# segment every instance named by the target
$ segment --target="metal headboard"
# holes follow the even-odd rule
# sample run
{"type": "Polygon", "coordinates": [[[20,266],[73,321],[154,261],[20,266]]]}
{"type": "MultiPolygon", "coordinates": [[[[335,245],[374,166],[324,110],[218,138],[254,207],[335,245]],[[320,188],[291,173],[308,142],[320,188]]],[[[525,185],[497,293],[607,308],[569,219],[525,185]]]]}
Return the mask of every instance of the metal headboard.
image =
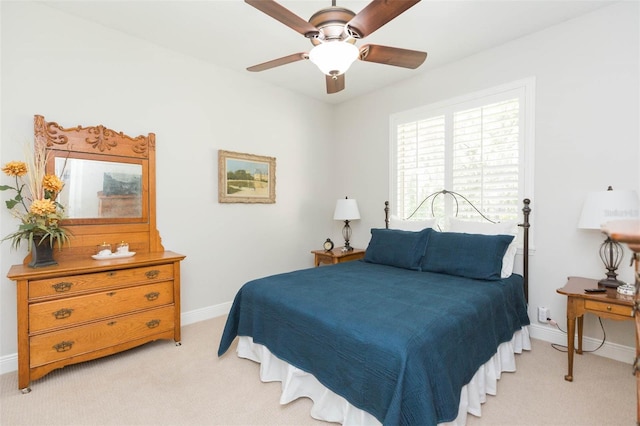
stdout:
{"type": "Polygon", "coordinates": [[[418,206],[414,210],[406,219],[412,218],[420,209],[425,203],[431,199],[431,203],[430,204],[432,216],[435,217],[434,205],[438,196],[443,195],[443,196],[448,194],[451,195],[455,203],[455,211],[454,216],[458,217],[459,209],[459,202],[458,197],[465,201],[471,207],[484,219],[491,223],[495,223],[497,222],[489,218],[484,214],[467,198],[461,194],[456,192],[444,189],[440,191],[432,193],[422,200],[418,206]]]}
{"type": "MultiPolygon", "coordinates": [[[[530,223],[529,219],[531,211],[530,204],[530,199],[526,198],[523,201],[523,222],[517,225],[523,229],[523,285],[525,298],[528,304],[528,288],[529,266],[529,233],[530,223]]],[[[456,192],[447,190],[442,190],[431,194],[421,201],[417,207],[407,218],[408,219],[412,217],[427,201],[431,200],[431,213],[435,218],[434,203],[438,196],[450,194],[455,202],[455,214],[457,217],[459,206],[459,202],[458,197],[467,203],[484,219],[491,223],[496,223],[496,221],[490,219],[484,214],[466,197],[456,192]]],[[[389,201],[385,201],[385,228],[388,229],[390,221],[390,214],[389,201]]]]}

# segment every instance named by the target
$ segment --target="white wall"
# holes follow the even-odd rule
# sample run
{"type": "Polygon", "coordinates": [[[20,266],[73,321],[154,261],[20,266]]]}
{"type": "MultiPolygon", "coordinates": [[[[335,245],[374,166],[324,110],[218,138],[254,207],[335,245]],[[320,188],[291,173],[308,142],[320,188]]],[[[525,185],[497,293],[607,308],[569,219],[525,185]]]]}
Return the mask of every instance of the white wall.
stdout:
{"type": "MultiPolygon", "coordinates": [[[[585,16],[528,36],[418,76],[410,80],[338,106],[335,113],[338,143],[346,155],[337,158],[339,168],[353,170],[345,186],[367,214],[354,228],[353,244],[357,246],[367,244],[369,227],[380,226],[382,202],[389,198],[388,165],[389,114],[394,113],[532,76],[536,79],[535,175],[534,192],[527,195],[532,201],[535,248],[530,267],[530,313],[538,306],[550,307],[553,318],[566,330],[566,299],[555,291],[565,284],[567,276],[604,277],[604,269],[598,255],[598,249],[604,237],[597,232],[576,229],[583,200],[589,191],[605,190],[609,184],[618,189],[640,189],[639,166],[639,8],[637,2],[623,2],[604,8],[585,16]]],[[[605,321],[608,341],[627,346],[634,346],[633,324],[628,322],[605,321]]],[[[602,334],[593,317],[587,315],[585,336],[601,339],[602,334]]],[[[622,279],[633,280],[628,253],[620,268],[622,279]]],[[[553,329],[545,325],[533,330],[540,336],[553,329]]]]}
{"type": "MultiPolygon", "coordinates": [[[[2,2],[2,95],[0,163],[24,158],[23,145],[33,141],[33,114],[39,114],[66,127],[101,124],[133,136],[154,131],[157,145],[157,223],[165,248],[188,255],[182,266],[182,312],[193,312],[204,309],[210,314],[218,306],[223,314],[239,288],[247,280],[269,274],[313,266],[311,250],[320,247],[333,223],[332,208],[336,197],[324,178],[334,155],[325,145],[331,138],[331,108],[325,104],[256,82],[247,76],[212,66],[35,3],[2,2]],[[277,157],[276,205],[218,204],[217,199],[217,149],[222,149],[277,157]]],[[[0,245],[0,360],[16,353],[16,331],[15,284],[6,278],[10,265],[22,262],[27,249],[12,253],[7,242],[0,245]]],[[[0,210],[0,236],[6,236],[19,225],[3,206],[0,210]]],[[[8,194],[1,192],[2,206],[8,194]]]]}

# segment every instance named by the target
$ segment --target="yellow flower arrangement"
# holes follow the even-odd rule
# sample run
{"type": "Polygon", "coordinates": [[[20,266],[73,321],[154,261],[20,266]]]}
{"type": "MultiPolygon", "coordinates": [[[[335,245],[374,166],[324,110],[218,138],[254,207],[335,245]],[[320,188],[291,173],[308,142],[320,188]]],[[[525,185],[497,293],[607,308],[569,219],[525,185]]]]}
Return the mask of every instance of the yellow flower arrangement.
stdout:
{"type": "Polygon", "coordinates": [[[35,239],[36,244],[40,244],[48,239],[52,247],[56,242],[59,249],[69,240],[69,231],[59,225],[59,221],[64,218],[64,207],[55,200],[65,185],[57,176],[45,174],[48,155],[43,143],[36,142],[34,150],[27,149],[27,162],[17,161],[9,161],[2,169],[6,175],[15,179],[15,186],[5,185],[0,185],[0,191],[11,190],[15,191],[15,196],[5,202],[6,206],[11,212],[13,216],[19,219],[21,223],[17,231],[5,237],[0,241],[11,240],[13,249],[18,249],[22,240],[28,240],[28,249],[30,250],[35,239]]]}

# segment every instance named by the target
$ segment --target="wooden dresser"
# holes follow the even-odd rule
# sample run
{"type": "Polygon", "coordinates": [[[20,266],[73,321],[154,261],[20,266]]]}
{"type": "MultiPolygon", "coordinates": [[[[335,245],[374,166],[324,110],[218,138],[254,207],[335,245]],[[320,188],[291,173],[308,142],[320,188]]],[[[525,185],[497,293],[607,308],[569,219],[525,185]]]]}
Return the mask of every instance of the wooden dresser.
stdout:
{"type": "Polygon", "coordinates": [[[76,126],[65,128],[36,114],[34,118],[35,139],[46,143],[49,156],[46,172],[64,176],[65,189],[59,196],[70,214],[61,224],[72,234],[69,245],[65,245],[61,251],[54,247],[56,265],[34,268],[27,266],[32,257],[28,254],[22,264],[12,266],[7,276],[17,284],[18,386],[24,393],[29,392],[31,382],[58,368],[116,353],[154,340],[167,339],[180,343],[180,263],[186,256],[165,250],[156,226],[155,134],[134,137],[109,129],[102,125],[86,127],[76,126]],[[140,181],[133,208],[130,200],[116,205],[106,217],[97,207],[92,211],[86,206],[99,206],[99,188],[105,187],[108,177],[124,170],[140,181]],[[98,259],[92,257],[104,242],[114,248],[121,242],[127,242],[130,252],[98,259]]]}
{"type": "Polygon", "coordinates": [[[28,391],[30,382],[39,378],[53,370],[71,364],[101,357],[159,339],[174,339],[179,345],[180,339],[180,262],[185,256],[167,251],[159,253],[140,254],[130,258],[98,261],[91,259],[66,262],[62,265],[34,269],[23,265],[14,265],[7,276],[17,282],[19,388],[28,391]]]}

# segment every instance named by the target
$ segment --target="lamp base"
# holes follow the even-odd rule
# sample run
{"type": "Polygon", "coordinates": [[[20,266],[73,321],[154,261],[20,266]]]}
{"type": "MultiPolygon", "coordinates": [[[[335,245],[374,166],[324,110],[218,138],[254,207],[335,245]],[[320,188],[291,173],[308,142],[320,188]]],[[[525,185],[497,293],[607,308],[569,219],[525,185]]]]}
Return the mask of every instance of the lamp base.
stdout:
{"type": "Polygon", "coordinates": [[[626,283],[616,279],[617,275],[616,271],[621,262],[623,255],[623,250],[621,244],[613,240],[608,236],[601,245],[599,253],[604,265],[607,270],[605,278],[599,281],[599,285],[609,288],[616,288],[626,283]]]}
{"type": "Polygon", "coordinates": [[[350,242],[349,242],[351,235],[351,229],[349,224],[349,220],[345,220],[345,224],[342,231],[343,237],[345,241],[344,248],[343,246],[342,252],[346,252],[354,250],[352,249],[354,248],[350,246],[350,242]]]}
{"type": "Polygon", "coordinates": [[[622,285],[625,285],[626,283],[616,279],[608,277],[603,279],[598,282],[599,286],[602,286],[608,288],[616,288],[622,285]]]}

